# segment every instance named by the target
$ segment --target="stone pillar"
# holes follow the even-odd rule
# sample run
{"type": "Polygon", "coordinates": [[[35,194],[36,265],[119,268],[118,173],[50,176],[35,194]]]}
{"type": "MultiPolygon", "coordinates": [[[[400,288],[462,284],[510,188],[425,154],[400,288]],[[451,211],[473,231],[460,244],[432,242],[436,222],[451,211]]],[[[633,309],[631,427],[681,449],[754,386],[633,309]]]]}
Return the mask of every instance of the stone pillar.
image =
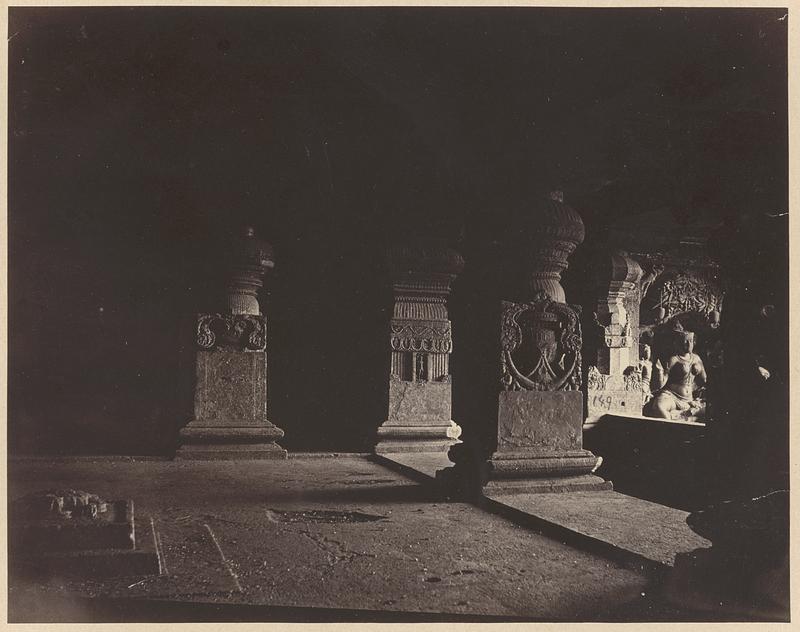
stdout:
{"type": "Polygon", "coordinates": [[[447,298],[453,281],[463,268],[464,262],[458,253],[450,249],[426,249],[415,247],[396,247],[388,252],[389,268],[393,278],[394,306],[390,327],[391,366],[389,378],[388,419],[377,429],[378,441],[374,452],[381,454],[400,452],[443,452],[457,441],[462,429],[451,419],[451,383],[449,369],[449,357],[452,350],[451,324],[448,319],[447,298]]]}
{"type": "Polygon", "coordinates": [[[540,492],[609,489],[612,485],[591,474],[598,464],[598,458],[582,447],[583,401],[581,389],[581,356],[582,338],[579,316],[581,308],[567,305],[559,277],[568,264],[568,257],[584,239],[584,227],[580,216],[563,202],[563,195],[555,193],[535,206],[525,223],[519,227],[528,250],[511,255],[527,274],[527,288],[519,288],[518,296],[527,296],[527,301],[503,301],[500,327],[501,385],[498,401],[496,449],[486,464],[484,492],[540,492]]]}
{"type": "Polygon", "coordinates": [[[587,376],[587,421],[592,421],[606,413],[641,415],[646,395],[641,372],[638,333],[633,325],[638,319],[628,313],[626,305],[637,305],[638,286],[643,274],[641,266],[624,252],[616,252],[610,256],[610,266],[600,267],[596,279],[603,294],[598,299],[596,312],[601,338],[594,365],[589,366],[587,376]]]}
{"type": "Polygon", "coordinates": [[[225,295],[223,312],[198,314],[196,330],[197,349],[194,418],[180,433],[181,445],[176,455],[177,459],[247,459],[286,458],[287,452],[274,442],[285,433],[267,420],[267,381],[266,318],[261,312],[257,296],[267,270],[275,267],[271,245],[256,238],[252,228],[247,228],[243,236],[232,243],[229,264],[230,273],[225,295]]]}

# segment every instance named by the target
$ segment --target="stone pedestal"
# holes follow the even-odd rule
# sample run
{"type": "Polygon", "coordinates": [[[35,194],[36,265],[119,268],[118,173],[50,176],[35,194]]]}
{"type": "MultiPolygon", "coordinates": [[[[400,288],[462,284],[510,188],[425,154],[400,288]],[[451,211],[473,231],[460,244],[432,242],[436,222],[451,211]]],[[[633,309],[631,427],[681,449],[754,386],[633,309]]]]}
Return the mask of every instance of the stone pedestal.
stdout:
{"type": "Polygon", "coordinates": [[[532,391],[502,392],[499,396],[498,419],[498,446],[490,461],[490,481],[486,487],[505,486],[515,479],[535,479],[523,481],[525,486],[550,487],[584,489],[587,485],[593,489],[606,489],[611,488],[603,480],[589,475],[597,464],[598,458],[582,448],[581,434],[582,416],[582,396],[580,391],[549,393],[532,391]]]}
{"type": "Polygon", "coordinates": [[[582,447],[583,394],[578,390],[581,340],[577,314],[571,307],[551,301],[544,293],[540,294],[528,304],[504,303],[503,334],[503,384],[506,389],[499,394],[497,421],[497,447],[487,463],[485,491],[545,492],[611,489],[611,484],[591,474],[600,463],[597,457],[582,447]]]}
{"type": "Polygon", "coordinates": [[[176,459],[247,459],[286,458],[287,452],[274,442],[285,434],[267,419],[267,381],[266,318],[261,314],[257,296],[265,271],[274,266],[270,244],[257,240],[251,227],[232,246],[230,255],[231,267],[226,293],[226,308],[224,312],[198,315],[196,334],[196,378],[193,420],[180,431],[181,445],[176,455],[176,459]]]}
{"type": "Polygon", "coordinates": [[[212,349],[198,351],[196,362],[195,418],[180,432],[182,444],[175,458],[182,459],[235,459],[286,458],[286,451],[274,442],[285,434],[267,419],[266,351],[212,349]]]}
{"type": "Polygon", "coordinates": [[[456,251],[401,247],[389,251],[390,269],[392,273],[395,302],[390,328],[391,366],[389,379],[387,420],[378,428],[375,453],[382,454],[401,452],[446,452],[458,439],[462,430],[451,418],[451,387],[449,371],[449,356],[452,350],[451,324],[448,318],[446,303],[452,282],[463,267],[463,261],[456,251]]]}
{"type": "Polygon", "coordinates": [[[451,383],[408,382],[392,377],[389,384],[389,418],[378,430],[379,443],[375,446],[375,452],[381,454],[400,452],[446,451],[459,438],[461,431],[460,427],[451,420],[451,383]]]}

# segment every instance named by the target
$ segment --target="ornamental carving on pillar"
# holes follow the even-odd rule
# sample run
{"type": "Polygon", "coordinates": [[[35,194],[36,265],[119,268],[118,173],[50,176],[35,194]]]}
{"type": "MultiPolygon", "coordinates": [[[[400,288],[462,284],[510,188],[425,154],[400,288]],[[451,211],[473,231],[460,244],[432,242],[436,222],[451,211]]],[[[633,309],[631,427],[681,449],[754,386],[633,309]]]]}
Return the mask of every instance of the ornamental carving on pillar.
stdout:
{"type": "Polygon", "coordinates": [[[447,301],[452,282],[464,267],[464,259],[453,249],[405,245],[392,248],[387,253],[389,271],[392,276],[394,303],[392,318],[389,324],[389,333],[391,356],[390,380],[417,382],[449,382],[449,356],[453,347],[450,322],[448,318],[447,301]]]}
{"type": "Polygon", "coordinates": [[[627,371],[623,376],[625,391],[643,391],[643,379],[641,371],[637,368],[627,371]]]}
{"type": "Polygon", "coordinates": [[[628,322],[624,325],[614,324],[608,325],[604,327],[605,341],[605,345],[609,348],[624,348],[629,346],[630,338],[630,328],[628,322]]]}
{"type": "Polygon", "coordinates": [[[553,301],[544,291],[537,293],[532,301],[525,303],[502,302],[503,309],[501,329],[501,357],[502,371],[501,384],[505,390],[534,390],[538,391],[579,390],[581,383],[580,371],[582,338],[579,318],[580,308],[553,301]]]}
{"type": "Polygon", "coordinates": [[[597,282],[603,288],[603,295],[598,299],[597,310],[597,323],[604,329],[605,347],[612,349],[619,349],[628,347],[632,341],[630,320],[625,304],[636,291],[637,287],[637,282],[641,279],[643,272],[639,264],[622,251],[613,253],[610,257],[610,265],[599,266],[597,282]]]}
{"type": "Polygon", "coordinates": [[[601,373],[597,367],[593,365],[589,367],[587,374],[587,386],[589,390],[605,390],[609,377],[611,376],[601,373]]]}
{"type": "Polygon", "coordinates": [[[218,349],[233,349],[251,351],[264,351],[266,346],[266,331],[265,320],[263,316],[240,314],[203,314],[198,316],[197,329],[197,346],[204,350],[218,349]]]}
{"type": "Polygon", "coordinates": [[[451,327],[449,321],[430,321],[393,319],[390,324],[390,340],[392,351],[405,351],[439,353],[450,353],[452,349],[451,327]]]}

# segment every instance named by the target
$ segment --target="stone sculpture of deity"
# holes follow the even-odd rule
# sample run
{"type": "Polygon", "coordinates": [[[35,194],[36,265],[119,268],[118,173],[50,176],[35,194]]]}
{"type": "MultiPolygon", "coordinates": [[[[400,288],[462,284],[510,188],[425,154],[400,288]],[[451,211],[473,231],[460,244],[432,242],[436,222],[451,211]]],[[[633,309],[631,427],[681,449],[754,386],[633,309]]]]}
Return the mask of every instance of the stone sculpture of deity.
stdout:
{"type": "Polygon", "coordinates": [[[690,419],[696,417],[704,407],[704,403],[695,397],[696,391],[705,385],[707,378],[705,369],[701,358],[693,352],[694,344],[694,333],[683,330],[682,326],[678,323],[674,330],[677,347],[675,354],[670,357],[664,371],[654,371],[655,384],[661,388],[654,393],[653,398],[645,405],[643,412],[645,416],[668,419],[690,419]]]}

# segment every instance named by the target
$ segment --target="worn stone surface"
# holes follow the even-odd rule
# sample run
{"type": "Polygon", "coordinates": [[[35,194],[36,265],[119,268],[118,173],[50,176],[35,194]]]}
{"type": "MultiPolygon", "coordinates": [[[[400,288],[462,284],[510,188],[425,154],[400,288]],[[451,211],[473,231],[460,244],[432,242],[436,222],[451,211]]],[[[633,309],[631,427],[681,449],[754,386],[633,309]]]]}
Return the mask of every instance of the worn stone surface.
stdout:
{"type": "Polygon", "coordinates": [[[52,595],[81,595],[127,599],[156,599],[195,603],[248,604],[311,608],[329,608],[471,615],[521,616],[546,620],[603,620],[616,609],[642,603],[641,593],[649,591],[647,573],[626,569],[596,554],[582,552],[465,503],[443,503],[431,497],[423,486],[363,458],[292,459],[290,463],[274,461],[13,462],[9,472],[9,494],[12,499],[32,489],[80,484],[101,493],[135,497],[138,510],[154,517],[162,540],[167,571],[163,577],[112,579],[100,582],[24,583],[12,577],[10,585],[10,616],[35,617],[35,613],[52,614],[47,598],[52,595]],[[358,519],[363,515],[380,517],[376,520],[358,519]],[[20,594],[31,597],[20,605],[20,594]]]}
{"type": "Polygon", "coordinates": [[[612,545],[638,554],[647,559],[662,564],[673,565],[678,554],[710,546],[710,542],[692,531],[686,523],[687,512],[639,499],[612,491],[574,492],[563,494],[520,494],[508,495],[494,494],[489,491],[486,496],[502,504],[612,545]]]}
{"type": "Polygon", "coordinates": [[[451,422],[451,384],[444,383],[411,382],[398,380],[391,380],[389,384],[389,410],[386,425],[428,425],[432,422],[451,422]]]}
{"type": "Polygon", "coordinates": [[[498,432],[498,452],[533,449],[541,451],[560,451],[579,450],[582,446],[581,428],[582,424],[582,394],[576,391],[550,392],[528,391],[508,391],[499,393],[498,432]]]}
{"type": "Polygon", "coordinates": [[[176,455],[179,459],[272,458],[286,458],[286,451],[273,442],[282,437],[284,432],[267,420],[267,360],[265,351],[226,350],[215,349],[208,351],[197,351],[196,367],[197,377],[195,389],[195,418],[180,433],[182,444],[176,455]]]}
{"type": "Polygon", "coordinates": [[[267,361],[266,352],[208,351],[198,351],[196,365],[195,419],[212,425],[234,426],[250,423],[256,424],[266,419],[267,389],[266,377],[267,361]]]}

